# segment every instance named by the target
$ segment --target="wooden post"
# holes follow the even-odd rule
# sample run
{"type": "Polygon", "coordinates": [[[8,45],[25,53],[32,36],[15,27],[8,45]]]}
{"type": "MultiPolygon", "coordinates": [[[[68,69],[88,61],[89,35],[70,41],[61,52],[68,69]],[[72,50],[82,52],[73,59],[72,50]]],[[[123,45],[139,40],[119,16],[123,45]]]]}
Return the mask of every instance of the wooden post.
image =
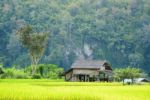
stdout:
{"type": "Polygon", "coordinates": [[[89,83],[89,76],[87,74],[88,79],[87,80],[89,83]]]}
{"type": "Polygon", "coordinates": [[[85,83],[86,81],[86,77],[87,79],[86,75],[84,75],[85,79],[85,83]]]}

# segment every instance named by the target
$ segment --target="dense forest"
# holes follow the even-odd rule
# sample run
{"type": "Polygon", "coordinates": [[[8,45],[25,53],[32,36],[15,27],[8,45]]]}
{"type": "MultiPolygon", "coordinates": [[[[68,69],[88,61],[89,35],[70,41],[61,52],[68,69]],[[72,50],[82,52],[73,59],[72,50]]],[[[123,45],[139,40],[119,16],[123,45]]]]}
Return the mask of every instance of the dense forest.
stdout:
{"type": "Polygon", "coordinates": [[[24,67],[30,64],[30,60],[28,54],[27,49],[22,46],[18,39],[16,33],[18,29],[25,25],[31,25],[36,32],[45,32],[49,34],[48,44],[43,57],[39,63],[48,63],[55,64],[64,68],[68,69],[70,66],[78,57],[83,56],[87,59],[101,59],[109,61],[112,64],[113,68],[119,67],[121,68],[125,67],[130,66],[141,68],[150,73],[150,9],[150,0],[0,0],[0,63],[6,67],[15,66],[24,67]]]}

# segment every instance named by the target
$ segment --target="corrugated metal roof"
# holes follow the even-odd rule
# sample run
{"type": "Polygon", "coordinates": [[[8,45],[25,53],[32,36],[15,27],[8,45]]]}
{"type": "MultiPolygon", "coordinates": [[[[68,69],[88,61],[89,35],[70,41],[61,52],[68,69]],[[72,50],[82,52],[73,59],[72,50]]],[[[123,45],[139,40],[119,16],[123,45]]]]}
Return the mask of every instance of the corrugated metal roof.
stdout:
{"type": "Polygon", "coordinates": [[[104,63],[106,63],[106,61],[98,60],[77,60],[76,62],[72,64],[71,68],[93,68],[97,69],[103,66],[104,63]]]}

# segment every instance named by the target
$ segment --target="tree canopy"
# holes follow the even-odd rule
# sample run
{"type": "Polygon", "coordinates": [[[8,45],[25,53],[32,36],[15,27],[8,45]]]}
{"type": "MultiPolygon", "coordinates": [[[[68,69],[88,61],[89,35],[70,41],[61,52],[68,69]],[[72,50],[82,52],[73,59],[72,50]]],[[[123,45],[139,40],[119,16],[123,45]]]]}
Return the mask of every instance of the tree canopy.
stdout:
{"type": "Polygon", "coordinates": [[[132,79],[132,84],[133,82],[133,80],[136,78],[142,77],[146,77],[144,76],[144,72],[142,72],[142,70],[138,68],[127,67],[125,68],[119,68],[114,70],[114,79],[115,79],[119,81],[123,81],[124,83],[124,79],[132,79]]]}
{"type": "Polygon", "coordinates": [[[34,74],[36,70],[37,65],[41,58],[43,54],[46,47],[47,41],[47,34],[41,33],[34,33],[32,32],[32,28],[29,26],[25,26],[21,28],[17,33],[19,35],[19,39],[22,43],[24,47],[25,46],[28,50],[30,56],[33,69],[32,68],[33,73],[31,74],[34,74]]]}
{"type": "Polygon", "coordinates": [[[150,39],[149,41],[150,33],[150,0],[1,0],[0,3],[0,61],[4,66],[19,65],[23,67],[29,65],[30,63],[27,53],[27,50],[21,46],[16,38],[15,34],[18,29],[24,25],[29,24],[33,26],[33,31],[37,30],[37,33],[46,32],[49,34],[51,33],[51,36],[48,42],[48,47],[42,58],[41,63],[53,63],[68,69],[75,59],[82,55],[86,58],[101,59],[107,60],[115,67],[125,66],[129,66],[138,67],[143,69],[150,73],[150,39]]]}

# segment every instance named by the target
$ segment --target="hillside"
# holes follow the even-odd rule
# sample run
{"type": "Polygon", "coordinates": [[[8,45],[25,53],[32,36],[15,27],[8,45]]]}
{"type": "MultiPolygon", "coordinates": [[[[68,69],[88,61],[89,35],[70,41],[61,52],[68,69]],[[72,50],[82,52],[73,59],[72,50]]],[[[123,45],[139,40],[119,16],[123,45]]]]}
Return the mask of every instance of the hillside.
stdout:
{"type": "Polygon", "coordinates": [[[0,3],[0,61],[3,65],[7,67],[15,65],[23,67],[29,65],[30,62],[27,51],[19,42],[15,33],[19,29],[23,26],[27,24],[32,25],[33,29],[38,32],[46,32],[50,34],[47,48],[45,53],[40,63],[53,63],[68,69],[75,59],[82,55],[87,59],[101,59],[108,60],[113,66],[113,68],[118,67],[124,67],[129,66],[138,67],[143,69],[150,73],[150,22],[150,0],[1,0],[0,3]]]}

